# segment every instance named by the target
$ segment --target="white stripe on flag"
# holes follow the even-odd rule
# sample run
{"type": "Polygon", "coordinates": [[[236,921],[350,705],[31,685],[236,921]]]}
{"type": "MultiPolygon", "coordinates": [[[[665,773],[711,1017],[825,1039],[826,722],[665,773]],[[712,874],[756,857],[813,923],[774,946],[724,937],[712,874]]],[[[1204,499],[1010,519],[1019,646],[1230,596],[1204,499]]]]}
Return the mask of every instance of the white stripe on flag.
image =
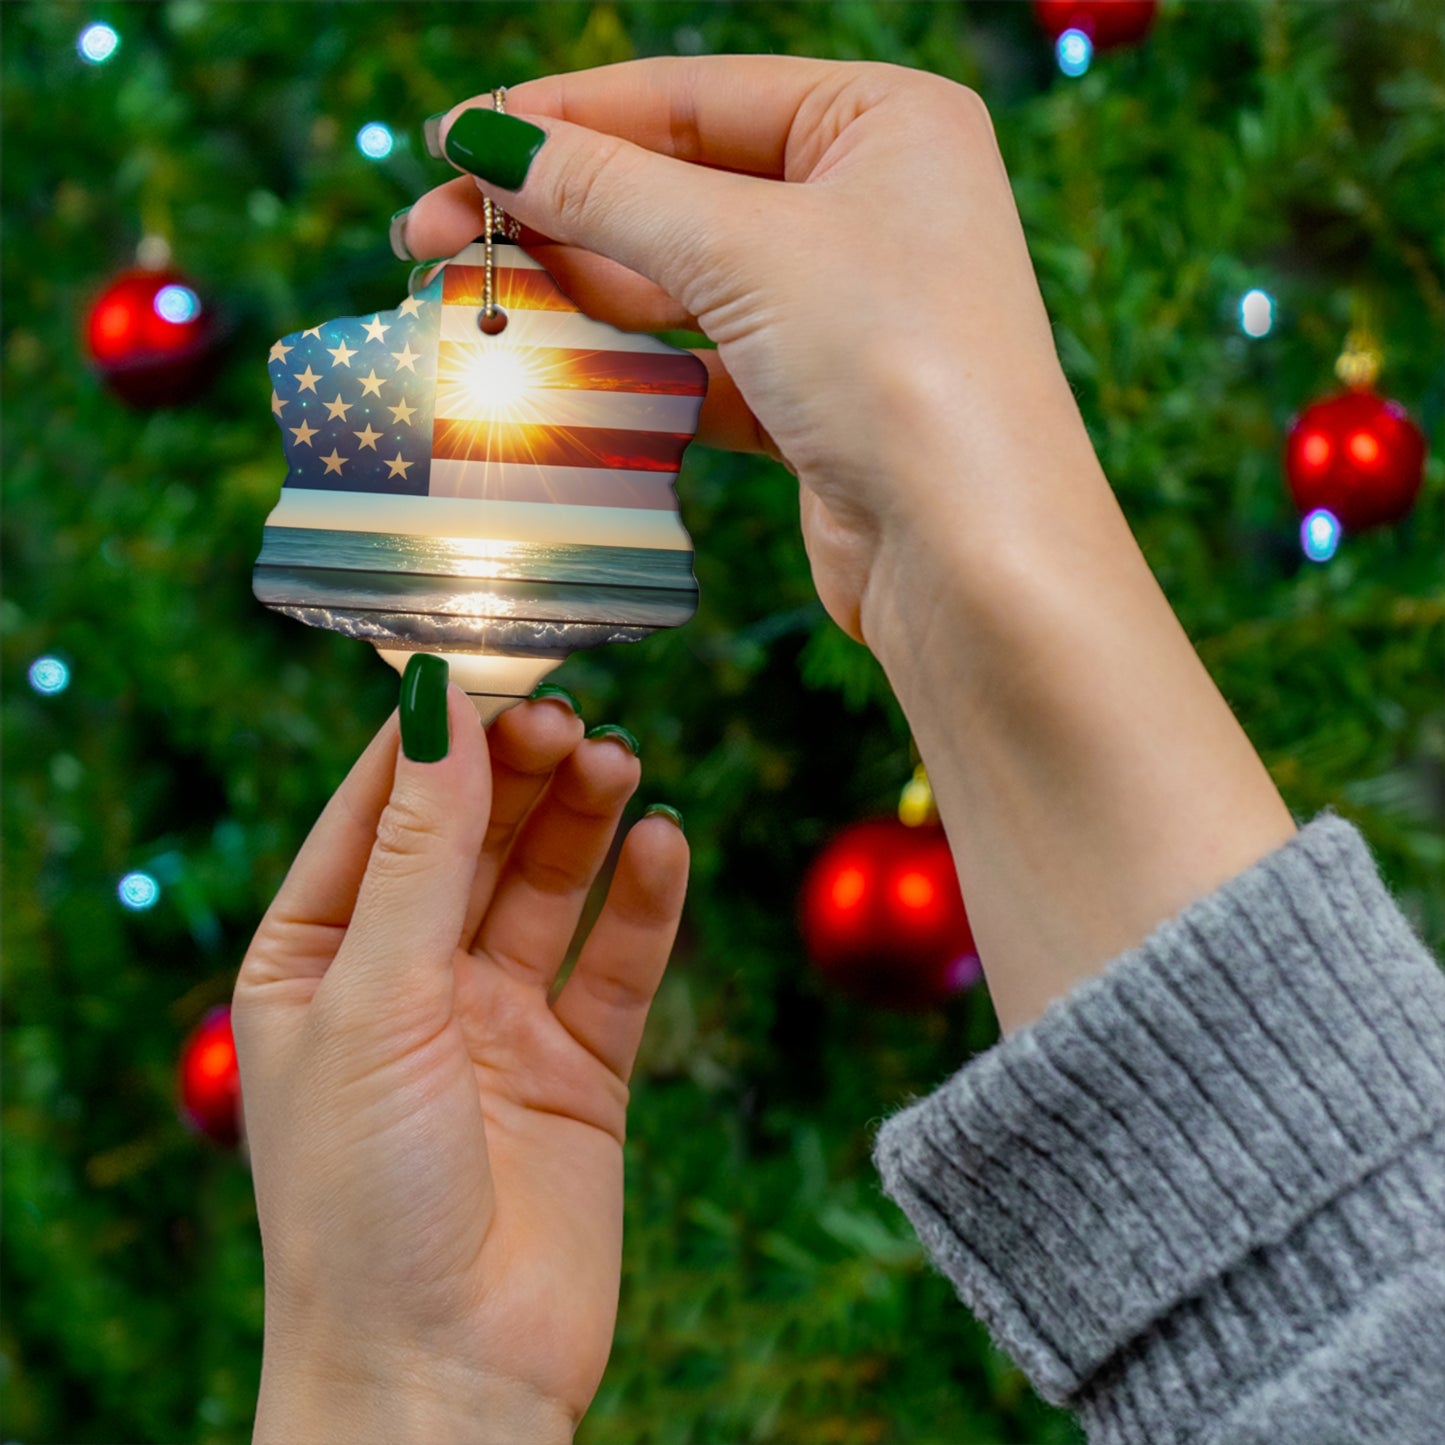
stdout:
{"type": "MultiPolygon", "coordinates": [[[[268,526],[327,529],[546,544],[575,544],[667,549],[691,549],[691,543],[676,509],[656,510],[543,503],[489,501],[448,497],[409,497],[385,493],[359,493],[283,487],[278,504],[267,518],[268,526]]],[[[608,478],[640,475],[603,471],[608,478]]]]}
{"type": "MultiPolygon", "coordinates": [[[[507,308],[508,326],[493,343],[506,347],[542,347],[572,349],[589,352],[618,351],[673,353],[677,349],[646,334],[624,332],[579,313],[507,308]]],[[[442,341],[473,342],[484,340],[476,322],[480,308],[467,305],[442,305],[439,337],[442,341]]]]}
{"type": "Polygon", "coordinates": [[[556,427],[605,428],[690,435],[695,429],[702,398],[697,397],[539,387],[528,391],[515,401],[490,401],[480,394],[481,384],[474,391],[444,358],[436,398],[436,424],[501,422],[556,427]]]}
{"type": "Polygon", "coordinates": [[[648,510],[678,507],[673,485],[677,474],[663,471],[639,471],[433,458],[428,486],[432,497],[468,497],[486,500],[505,500],[648,510]]]}

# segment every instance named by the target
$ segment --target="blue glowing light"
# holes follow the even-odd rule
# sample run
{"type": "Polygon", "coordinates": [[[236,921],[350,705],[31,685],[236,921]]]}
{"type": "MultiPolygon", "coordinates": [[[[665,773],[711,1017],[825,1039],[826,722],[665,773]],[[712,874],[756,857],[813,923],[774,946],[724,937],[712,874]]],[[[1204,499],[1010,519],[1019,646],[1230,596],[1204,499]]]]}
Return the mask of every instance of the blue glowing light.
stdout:
{"type": "Polygon", "coordinates": [[[386,158],[392,151],[394,146],[393,132],[384,123],[372,122],[363,126],[357,134],[356,143],[361,152],[370,159],[379,160],[386,158]]]}
{"type": "Polygon", "coordinates": [[[185,285],[169,284],[162,287],[155,296],[153,306],[156,314],[166,321],[175,324],[182,324],[190,321],[200,314],[202,308],[200,300],[195,291],[185,285]]]}
{"type": "Polygon", "coordinates": [[[1059,35],[1056,44],[1056,59],[1062,74],[1071,77],[1079,77],[1086,73],[1091,64],[1094,47],[1088,35],[1082,30],[1071,28],[1059,35]]]}
{"type": "Polygon", "coordinates": [[[28,680],[35,691],[44,695],[54,695],[64,691],[68,687],[70,680],[70,669],[63,661],[52,656],[43,656],[31,664],[28,673],[28,680]]]}
{"type": "Polygon", "coordinates": [[[121,903],[127,908],[133,911],[142,911],[150,908],[159,900],[161,890],[159,883],[150,874],[134,870],[123,877],[118,886],[117,892],[121,903]]]}
{"type": "Polygon", "coordinates": [[[1340,521],[1325,508],[1317,508],[1309,513],[1302,522],[1300,532],[1301,547],[1306,557],[1315,562],[1324,562],[1335,556],[1342,532],[1340,521]]]}
{"type": "Polygon", "coordinates": [[[1268,293],[1257,288],[1249,291],[1242,297],[1239,308],[1240,325],[1245,334],[1255,339],[1269,334],[1274,324],[1274,300],[1268,293]]]}
{"type": "Polygon", "coordinates": [[[110,25],[103,23],[95,23],[86,27],[77,39],[77,50],[81,57],[90,64],[101,65],[113,56],[119,45],[119,35],[110,25]]]}

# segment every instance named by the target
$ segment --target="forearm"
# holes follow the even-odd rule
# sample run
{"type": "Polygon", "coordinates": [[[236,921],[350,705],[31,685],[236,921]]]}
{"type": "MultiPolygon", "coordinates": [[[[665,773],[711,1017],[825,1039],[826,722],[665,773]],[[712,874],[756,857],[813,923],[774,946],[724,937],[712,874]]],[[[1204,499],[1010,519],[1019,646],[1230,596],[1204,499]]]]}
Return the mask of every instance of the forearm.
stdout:
{"type": "MultiPolygon", "coordinates": [[[[881,661],[914,731],[953,848],[992,997],[1005,1031],[1016,1028],[1187,905],[1286,841],[1295,827],[1265,769],[1199,660],[1136,546],[1072,409],[1066,423],[1052,421],[1000,449],[994,463],[1027,469],[963,507],[922,504],[883,530],[863,606],[863,634],[881,661]]],[[[940,438],[910,455],[921,475],[903,481],[901,495],[938,496],[952,450],[940,438]]]]}

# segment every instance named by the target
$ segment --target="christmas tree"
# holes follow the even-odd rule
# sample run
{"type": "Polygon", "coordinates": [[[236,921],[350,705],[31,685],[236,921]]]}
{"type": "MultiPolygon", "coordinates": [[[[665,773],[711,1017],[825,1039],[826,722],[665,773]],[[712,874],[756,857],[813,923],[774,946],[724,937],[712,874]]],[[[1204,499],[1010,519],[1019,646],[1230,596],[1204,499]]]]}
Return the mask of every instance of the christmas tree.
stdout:
{"type": "MultiPolygon", "coordinates": [[[[768,51],[903,63],[973,86],[990,104],[1062,355],[1107,472],[1163,588],[1298,818],[1331,806],[1363,829],[1404,909],[1432,947],[1445,945],[1445,710],[1441,701],[1442,196],[1438,168],[1445,32],[1432,4],[1164,3],[1146,40],[1110,49],[1047,36],[1026,4],[311,4],[34,2],[3,7],[4,531],[4,1414],[7,1437],[32,1441],[246,1441],[261,1363],[262,1269],[249,1176],[240,1158],[186,1130],[175,1109],[180,1043],[229,992],[248,939],[322,804],[396,701],[396,675],[367,646],[275,617],[252,598],[251,566],[284,473],[264,362],[272,340],[301,326],[396,305],[407,282],[385,239],[389,214],[452,173],[424,151],[420,120],[495,85],[642,55],[768,51]],[[1280,461],[1291,415],[1335,389],[1334,365],[1351,331],[1384,359],[1376,389],[1402,403],[1432,445],[1420,499],[1403,520],[1305,552],[1280,461]],[[205,319],[213,379],[190,404],[127,404],[97,371],[86,317],[138,251],[152,268],[168,260],[174,325],[205,319]]],[[[678,485],[702,594],[695,620],[635,645],[576,655],[554,677],[580,697],[588,722],[620,721],[641,738],[645,801],[664,798],[686,814],[695,867],[683,932],[633,1079],[622,1311],[610,1370],[579,1439],[598,1442],[1064,1442],[1080,1438],[1072,1420],[1042,1404],[936,1275],[867,1160],[875,1121],[931,1088],[998,1036],[981,989],[924,1013],[887,1013],[837,995],[810,966],[795,922],[809,861],[849,821],[890,810],[913,765],[906,726],[875,661],[827,621],[808,579],[792,478],[768,461],[691,448],[678,485]]]]}

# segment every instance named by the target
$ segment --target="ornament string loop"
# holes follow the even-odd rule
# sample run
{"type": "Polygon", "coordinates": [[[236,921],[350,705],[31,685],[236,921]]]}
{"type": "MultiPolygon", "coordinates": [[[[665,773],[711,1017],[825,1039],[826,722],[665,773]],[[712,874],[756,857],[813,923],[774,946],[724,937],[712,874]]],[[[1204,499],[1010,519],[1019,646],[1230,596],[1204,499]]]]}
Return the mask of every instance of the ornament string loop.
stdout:
{"type": "MultiPolygon", "coordinates": [[[[504,239],[515,242],[520,234],[520,224],[508,215],[491,199],[483,197],[484,259],[483,304],[478,320],[479,327],[488,334],[494,334],[505,326],[505,315],[495,301],[495,285],[493,243],[494,235],[500,234],[504,239]]],[[[506,87],[496,87],[492,92],[493,109],[500,114],[505,114],[506,87]]]]}

